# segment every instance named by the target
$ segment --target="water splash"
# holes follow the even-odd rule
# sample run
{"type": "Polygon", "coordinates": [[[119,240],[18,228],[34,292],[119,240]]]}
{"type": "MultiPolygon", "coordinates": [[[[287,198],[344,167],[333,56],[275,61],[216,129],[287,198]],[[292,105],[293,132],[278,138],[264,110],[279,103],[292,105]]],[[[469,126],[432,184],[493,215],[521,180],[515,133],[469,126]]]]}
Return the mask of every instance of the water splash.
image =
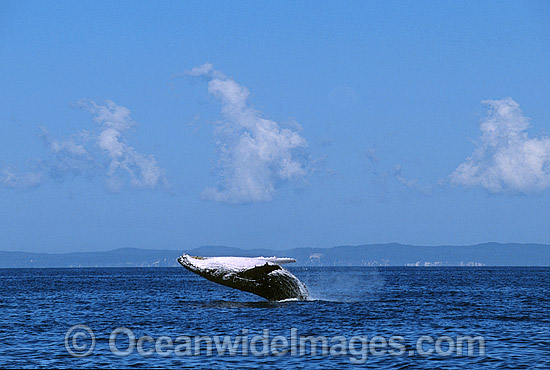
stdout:
{"type": "Polygon", "coordinates": [[[304,267],[293,271],[297,277],[307,285],[309,291],[308,300],[313,300],[339,302],[355,302],[362,301],[371,297],[383,288],[385,282],[376,268],[361,268],[357,269],[348,267],[341,267],[347,270],[345,274],[327,274],[327,267],[304,267]]]}

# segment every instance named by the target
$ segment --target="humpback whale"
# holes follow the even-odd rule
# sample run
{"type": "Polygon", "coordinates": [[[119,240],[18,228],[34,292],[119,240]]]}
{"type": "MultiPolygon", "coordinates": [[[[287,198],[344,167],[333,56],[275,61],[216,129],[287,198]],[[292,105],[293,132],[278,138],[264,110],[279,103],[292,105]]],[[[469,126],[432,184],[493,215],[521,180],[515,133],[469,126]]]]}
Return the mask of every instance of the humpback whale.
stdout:
{"type": "Polygon", "coordinates": [[[293,258],[261,257],[250,258],[246,257],[201,257],[184,254],[177,260],[183,267],[213,282],[230,287],[252,293],[271,301],[276,301],[289,299],[308,300],[308,292],[306,286],[290,272],[279,265],[295,262],[293,258]]]}

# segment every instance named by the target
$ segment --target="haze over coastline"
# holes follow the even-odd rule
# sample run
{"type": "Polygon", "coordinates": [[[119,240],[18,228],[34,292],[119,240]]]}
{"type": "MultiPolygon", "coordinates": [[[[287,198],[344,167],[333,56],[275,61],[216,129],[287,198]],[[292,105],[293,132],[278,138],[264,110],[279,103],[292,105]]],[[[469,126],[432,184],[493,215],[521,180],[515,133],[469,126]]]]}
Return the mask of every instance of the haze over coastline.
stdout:
{"type": "Polygon", "coordinates": [[[417,246],[392,243],[354,246],[341,246],[329,248],[298,248],[282,250],[262,249],[244,249],[221,246],[208,246],[187,250],[158,250],[131,248],[122,248],[110,251],[57,254],[21,252],[0,252],[0,268],[40,268],[63,267],[178,267],[177,259],[183,252],[199,256],[234,256],[251,257],[264,256],[293,257],[297,262],[292,266],[415,266],[424,267],[447,266],[550,266],[550,245],[536,244],[509,244],[489,243],[467,246],[417,246]]]}

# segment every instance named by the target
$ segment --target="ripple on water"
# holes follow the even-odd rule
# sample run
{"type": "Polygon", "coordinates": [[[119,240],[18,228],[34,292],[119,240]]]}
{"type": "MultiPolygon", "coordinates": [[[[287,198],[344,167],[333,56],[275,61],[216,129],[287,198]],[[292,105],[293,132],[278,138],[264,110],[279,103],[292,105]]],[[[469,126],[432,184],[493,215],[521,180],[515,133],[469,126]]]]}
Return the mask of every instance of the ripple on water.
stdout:
{"type": "Polygon", "coordinates": [[[368,356],[366,366],[397,369],[414,368],[550,368],[550,320],[548,316],[550,268],[389,268],[292,268],[292,272],[308,286],[313,301],[268,302],[251,294],[214,284],[180,268],[136,269],[65,269],[1,270],[0,298],[0,366],[13,368],[34,367],[59,367],[63,368],[116,367],[246,368],[284,368],[301,369],[350,367],[352,355],[336,356],[219,356],[163,357],[156,355],[144,357],[135,353],[127,357],[115,357],[109,350],[109,334],[117,327],[129,327],[138,336],[149,335],[154,338],[162,336],[241,335],[246,328],[252,337],[268,328],[271,336],[280,335],[290,338],[292,327],[301,335],[324,336],[403,336],[406,356],[368,356]],[[482,356],[431,356],[407,355],[416,350],[415,340],[421,335],[439,336],[480,335],[485,337],[486,353],[482,356]],[[94,330],[97,341],[93,355],[83,358],[72,358],[64,348],[64,337],[68,328],[76,324],[85,324],[94,330]]]}

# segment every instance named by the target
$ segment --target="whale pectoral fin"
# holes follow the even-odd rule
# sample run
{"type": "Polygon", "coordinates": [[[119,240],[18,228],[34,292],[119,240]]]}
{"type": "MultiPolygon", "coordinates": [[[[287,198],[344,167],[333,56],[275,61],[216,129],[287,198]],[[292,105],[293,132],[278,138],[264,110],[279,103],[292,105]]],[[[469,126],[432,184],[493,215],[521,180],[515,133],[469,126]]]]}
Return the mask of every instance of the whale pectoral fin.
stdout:
{"type": "Polygon", "coordinates": [[[277,265],[270,264],[266,264],[262,266],[258,266],[241,272],[236,275],[239,277],[249,279],[257,279],[261,277],[266,275],[275,270],[281,269],[281,267],[277,265]]]}

